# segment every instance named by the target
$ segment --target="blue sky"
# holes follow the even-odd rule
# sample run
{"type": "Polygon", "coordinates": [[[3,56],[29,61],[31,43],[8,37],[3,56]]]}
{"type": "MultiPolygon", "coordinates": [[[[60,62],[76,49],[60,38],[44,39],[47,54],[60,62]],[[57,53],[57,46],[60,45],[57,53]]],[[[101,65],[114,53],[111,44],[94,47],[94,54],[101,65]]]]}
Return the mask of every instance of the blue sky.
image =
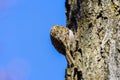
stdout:
{"type": "Polygon", "coordinates": [[[64,26],[66,25],[65,6],[65,0],[0,0],[0,80],[64,80],[65,73],[65,69],[67,64],[64,56],[58,53],[51,44],[49,35],[50,29],[53,25],[58,24],[64,26]]]}

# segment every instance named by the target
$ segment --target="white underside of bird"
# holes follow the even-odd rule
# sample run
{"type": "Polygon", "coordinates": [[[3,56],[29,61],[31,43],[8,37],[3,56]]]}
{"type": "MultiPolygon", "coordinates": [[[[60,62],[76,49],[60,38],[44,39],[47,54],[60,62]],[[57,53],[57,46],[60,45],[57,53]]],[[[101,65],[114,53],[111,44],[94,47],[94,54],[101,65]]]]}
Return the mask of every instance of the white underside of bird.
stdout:
{"type": "Polygon", "coordinates": [[[69,30],[69,37],[70,41],[74,42],[74,35],[72,31],[73,30],[69,30]]]}

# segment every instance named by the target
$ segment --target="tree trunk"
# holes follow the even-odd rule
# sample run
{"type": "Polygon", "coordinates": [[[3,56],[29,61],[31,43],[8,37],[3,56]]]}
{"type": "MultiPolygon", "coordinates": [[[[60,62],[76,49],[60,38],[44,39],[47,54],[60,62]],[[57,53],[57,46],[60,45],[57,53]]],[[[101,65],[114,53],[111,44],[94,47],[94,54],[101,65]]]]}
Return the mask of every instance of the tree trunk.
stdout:
{"type": "Polygon", "coordinates": [[[71,53],[69,53],[72,57],[75,63],[73,65],[69,65],[69,62],[66,70],[65,80],[120,80],[120,0],[66,0],[66,4],[65,2],[66,8],[67,23],[66,27],[73,31],[74,35],[75,42],[73,43],[67,42],[69,43],[65,43],[68,44],[70,43],[72,47],[69,48],[71,49],[66,49],[71,53]]]}

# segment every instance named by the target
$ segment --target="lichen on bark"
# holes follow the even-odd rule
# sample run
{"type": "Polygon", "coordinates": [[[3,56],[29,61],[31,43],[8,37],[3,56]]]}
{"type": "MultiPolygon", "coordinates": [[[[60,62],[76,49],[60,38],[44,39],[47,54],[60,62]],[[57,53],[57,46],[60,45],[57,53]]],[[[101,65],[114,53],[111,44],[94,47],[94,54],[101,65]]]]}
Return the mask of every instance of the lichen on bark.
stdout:
{"type": "Polygon", "coordinates": [[[120,0],[66,0],[66,4],[65,2],[66,8],[66,16],[67,20],[66,27],[74,32],[75,43],[72,43],[73,47],[70,47],[69,51],[75,63],[75,65],[73,66],[67,66],[65,80],[120,80],[120,0]]]}

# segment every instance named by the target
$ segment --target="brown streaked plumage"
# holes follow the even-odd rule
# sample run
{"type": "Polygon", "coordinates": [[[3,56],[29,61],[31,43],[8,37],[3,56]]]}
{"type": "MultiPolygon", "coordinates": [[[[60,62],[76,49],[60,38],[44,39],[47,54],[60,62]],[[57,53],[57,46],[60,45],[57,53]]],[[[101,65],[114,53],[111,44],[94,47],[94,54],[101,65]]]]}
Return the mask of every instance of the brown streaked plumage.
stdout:
{"type": "Polygon", "coordinates": [[[71,45],[69,45],[71,41],[70,40],[71,38],[70,37],[71,35],[69,36],[69,32],[70,32],[71,32],[70,34],[72,34],[72,39],[73,39],[73,35],[72,32],[70,31],[69,31],[69,29],[65,27],[59,26],[53,26],[50,32],[50,36],[52,44],[53,44],[57,51],[65,56],[67,60],[70,65],[73,64],[74,66],[74,61],[70,53],[70,49],[69,51],[70,46],[71,45]]]}

